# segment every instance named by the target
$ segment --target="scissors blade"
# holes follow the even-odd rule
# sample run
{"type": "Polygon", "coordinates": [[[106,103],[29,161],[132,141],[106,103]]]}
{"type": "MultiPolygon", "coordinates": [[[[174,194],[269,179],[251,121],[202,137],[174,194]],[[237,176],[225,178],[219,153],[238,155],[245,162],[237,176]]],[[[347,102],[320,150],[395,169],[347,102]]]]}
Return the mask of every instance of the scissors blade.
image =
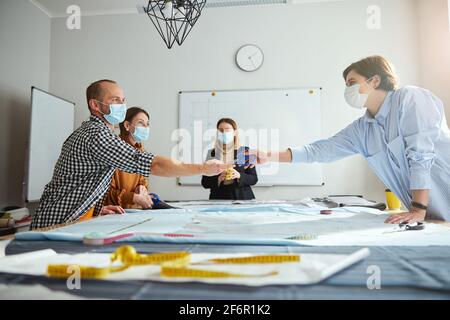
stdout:
{"type": "Polygon", "coordinates": [[[406,231],[406,229],[401,227],[397,227],[396,229],[388,231],[383,232],[383,234],[388,234],[393,233],[402,232],[406,231]]]}

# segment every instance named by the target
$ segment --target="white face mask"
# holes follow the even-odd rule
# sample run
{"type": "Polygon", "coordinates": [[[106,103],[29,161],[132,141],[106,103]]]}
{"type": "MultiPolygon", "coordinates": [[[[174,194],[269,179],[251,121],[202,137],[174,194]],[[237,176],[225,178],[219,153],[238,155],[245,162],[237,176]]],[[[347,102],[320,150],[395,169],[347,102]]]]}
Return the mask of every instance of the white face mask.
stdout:
{"type": "Polygon", "coordinates": [[[149,127],[147,127],[135,126],[135,129],[132,135],[135,141],[139,143],[144,141],[148,140],[150,133],[149,127]]]}
{"type": "Polygon", "coordinates": [[[223,144],[227,144],[231,143],[234,139],[234,131],[230,131],[222,132],[218,131],[217,133],[217,137],[219,141],[223,144]]]}
{"type": "MultiPolygon", "coordinates": [[[[366,94],[362,94],[359,92],[361,85],[359,84],[355,84],[353,85],[345,88],[345,99],[348,104],[352,107],[358,109],[362,109],[364,108],[369,96],[370,92],[366,94]]],[[[367,83],[371,81],[374,78],[369,78],[371,79],[366,80],[367,83]]]]}
{"type": "MultiPolygon", "coordinates": [[[[100,109],[100,113],[102,113],[105,119],[106,120],[112,125],[116,125],[124,121],[126,116],[127,109],[127,105],[125,103],[121,104],[109,104],[110,113],[108,114],[104,114],[100,109]]],[[[96,101],[104,105],[108,105],[98,100],[96,100],[96,101]]]]}

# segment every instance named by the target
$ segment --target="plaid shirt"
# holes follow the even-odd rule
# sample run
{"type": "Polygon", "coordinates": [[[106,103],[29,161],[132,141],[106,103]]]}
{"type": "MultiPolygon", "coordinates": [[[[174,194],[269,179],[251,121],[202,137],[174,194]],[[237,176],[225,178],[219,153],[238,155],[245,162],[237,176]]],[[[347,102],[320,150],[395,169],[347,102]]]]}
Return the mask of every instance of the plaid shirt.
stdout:
{"type": "Polygon", "coordinates": [[[70,135],[63,145],[61,153],[54,170],[52,180],[46,185],[40,200],[39,206],[32,222],[31,229],[47,227],[52,225],[72,222],[77,220],[85,213],[95,205],[94,214],[99,214],[104,198],[110,186],[115,168],[126,172],[139,174],[148,177],[151,172],[151,166],[153,158],[153,154],[141,152],[125,142],[117,136],[110,129],[101,119],[92,115],[89,120],[84,122],[79,128],[70,135]]]}

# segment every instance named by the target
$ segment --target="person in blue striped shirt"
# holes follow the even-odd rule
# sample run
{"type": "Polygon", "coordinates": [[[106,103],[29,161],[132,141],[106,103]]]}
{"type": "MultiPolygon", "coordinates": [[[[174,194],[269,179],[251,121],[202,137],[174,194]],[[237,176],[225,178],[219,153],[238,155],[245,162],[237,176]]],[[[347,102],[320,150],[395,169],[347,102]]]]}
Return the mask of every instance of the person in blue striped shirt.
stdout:
{"type": "Polygon", "coordinates": [[[355,121],[332,137],[296,148],[292,148],[279,152],[264,152],[257,150],[251,152],[257,156],[258,163],[263,164],[271,161],[301,163],[332,162],[356,154],[363,156],[379,179],[398,196],[409,212],[390,216],[385,223],[419,222],[425,220],[450,220],[450,133],[445,115],[442,101],[431,92],[425,89],[412,86],[398,87],[398,80],[391,62],[380,56],[371,56],[350,65],[343,73],[346,84],[345,97],[347,103],[352,107],[366,110],[365,115],[355,121]]]}

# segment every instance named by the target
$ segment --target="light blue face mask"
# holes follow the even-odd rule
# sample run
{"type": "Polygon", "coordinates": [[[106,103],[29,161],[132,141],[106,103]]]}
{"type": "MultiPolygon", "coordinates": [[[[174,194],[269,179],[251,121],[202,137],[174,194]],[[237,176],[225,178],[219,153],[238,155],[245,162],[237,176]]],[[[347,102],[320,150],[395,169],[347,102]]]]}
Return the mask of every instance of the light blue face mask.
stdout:
{"type": "MultiPolygon", "coordinates": [[[[100,111],[104,116],[105,120],[109,122],[112,125],[116,125],[124,121],[126,116],[127,107],[126,104],[111,104],[109,105],[110,113],[108,114],[104,114],[104,113],[100,111]]],[[[102,104],[106,105],[106,104],[100,101],[96,100],[97,101],[102,104]]]]}
{"type": "Polygon", "coordinates": [[[150,128],[146,127],[135,126],[134,134],[133,132],[132,134],[133,138],[136,142],[140,142],[148,140],[149,136],[149,129],[150,128]]]}
{"type": "Polygon", "coordinates": [[[217,136],[218,140],[223,144],[227,144],[231,143],[234,139],[234,131],[230,131],[222,132],[218,131],[217,136]]]}

